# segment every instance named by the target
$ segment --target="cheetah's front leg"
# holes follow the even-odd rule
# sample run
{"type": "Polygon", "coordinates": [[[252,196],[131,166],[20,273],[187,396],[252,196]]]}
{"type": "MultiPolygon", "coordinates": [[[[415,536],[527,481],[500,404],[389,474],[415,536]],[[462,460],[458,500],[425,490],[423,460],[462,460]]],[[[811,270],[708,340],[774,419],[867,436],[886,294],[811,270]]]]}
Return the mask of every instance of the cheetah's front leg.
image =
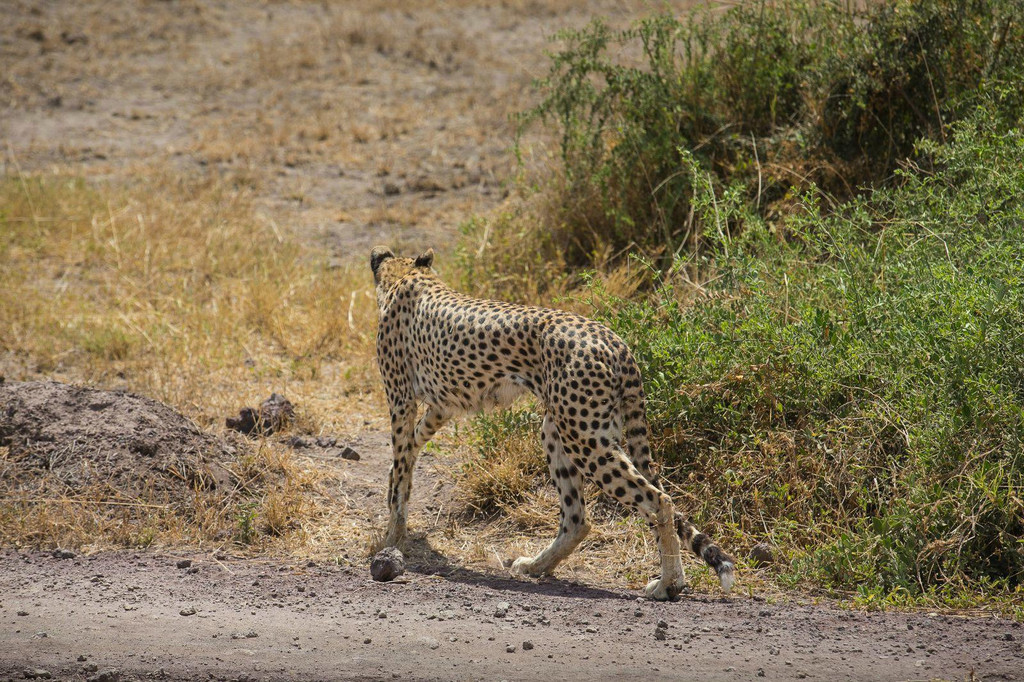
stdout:
{"type": "Polygon", "coordinates": [[[397,546],[404,541],[407,525],[408,504],[411,494],[413,469],[420,450],[446,422],[450,415],[432,404],[413,429],[416,412],[415,402],[396,406],[392,411],[392,438],[394,458],[389,475],[388,495],[389,517],[388,531],[384,542],[384,546],[397,546]]]}

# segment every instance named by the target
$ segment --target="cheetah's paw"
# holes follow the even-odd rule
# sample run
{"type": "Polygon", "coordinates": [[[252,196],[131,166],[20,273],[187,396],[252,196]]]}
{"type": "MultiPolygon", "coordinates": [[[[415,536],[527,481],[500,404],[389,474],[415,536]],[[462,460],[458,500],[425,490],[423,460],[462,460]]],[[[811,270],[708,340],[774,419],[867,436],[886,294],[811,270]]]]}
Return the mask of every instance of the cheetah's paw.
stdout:
{"type": "Polygon", "coordinates": [[[645,594],[648,599],[659,601],[667,601],[675,599],[682,591],[685,585],[681,578],[674,582],[669,582],[660,578],[649,582],[645,589],[645,594]]]}
{"type": "Polygon", "coordinates": [[[511,564],[511,573],[516,576],[523,576],[538,577],[541,573],[535,569],[535,563],[533,559],[529,557],[520,557],[511,564]]]}

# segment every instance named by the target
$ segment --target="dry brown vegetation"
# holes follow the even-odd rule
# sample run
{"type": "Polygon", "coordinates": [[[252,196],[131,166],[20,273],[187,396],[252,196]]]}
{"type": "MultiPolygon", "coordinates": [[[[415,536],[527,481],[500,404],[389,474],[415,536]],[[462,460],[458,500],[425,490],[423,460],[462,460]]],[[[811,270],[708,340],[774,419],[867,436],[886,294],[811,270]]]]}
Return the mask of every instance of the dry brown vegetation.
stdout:
{"type": "MultiPolygon", "coordinates": [[[[559,27],[583,24],[598,12],[623,25],[646,5],[511,2],[487,10],[464,3],[379,1],[354,7],[304,3],[123,3],[13,4],[0,47],[0,136],[4,141],[0,192],[0,372],[9,382],[42,378],[135,392],[166,402],[210,432],[221,433],[224,417],[277,391],[294,401],[299,415],[288,433],[368,439],[364,453],[384,444],[385,410],[371,353],[376,314],[364,255],[379,241],[404,250],[439,246],[438,267],[451,282],[478,292],[482,284],[451,248],[460,222],[500,206],[512,166],[510,113],[521,108],[531,80],[544,70],[546,39],[559,27]]],[[[290,448],[276,437],[251,442],[226,463],[238,484],[224,495],[198,496],[185,516],[156,499],[114,500],[87,489],[36,499],[8,475],[0,515],[4,544],[83,547],[183,545],[232,552],[265,552],[361,563],[382,522],[384,465],[361,469],[290,448]]],[[[443,562],[498,570],[500,559],[538,550],[552,536],[557,512],[534,441],[514,442],[497,470],[476,459],[476,437],[461,427],[442,436],[419,463],[420,502],[412,522],[422,533],[410,556],[425,566],[443,562]]],[[[567,576],[593,576],[634,587],[647,580],[654,553],[643,525],[594,500],[595,532],[565,569],[567,576]]],[[[4,468],[14,466],[9,449],[0,448],[4,468]]],[[[562,299],[561,307],[586,308],[582,303],[562,299]]]]}

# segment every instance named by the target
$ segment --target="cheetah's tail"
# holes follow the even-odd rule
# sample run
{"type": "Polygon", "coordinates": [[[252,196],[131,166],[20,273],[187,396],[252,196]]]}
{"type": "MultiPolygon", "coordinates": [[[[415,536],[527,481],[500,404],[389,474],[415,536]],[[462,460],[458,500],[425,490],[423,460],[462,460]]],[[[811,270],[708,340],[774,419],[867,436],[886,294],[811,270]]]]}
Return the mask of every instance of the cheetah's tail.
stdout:
{"type": "Polygon", "coordinates": [[[687,519],[677,512],[674,517],[676,531],[681,542],[695,554],[706,562],[717,573],[723,593],[729,594],[734,584],[734,559],[726,553],[707,536],[696,529],[687,519]]]}

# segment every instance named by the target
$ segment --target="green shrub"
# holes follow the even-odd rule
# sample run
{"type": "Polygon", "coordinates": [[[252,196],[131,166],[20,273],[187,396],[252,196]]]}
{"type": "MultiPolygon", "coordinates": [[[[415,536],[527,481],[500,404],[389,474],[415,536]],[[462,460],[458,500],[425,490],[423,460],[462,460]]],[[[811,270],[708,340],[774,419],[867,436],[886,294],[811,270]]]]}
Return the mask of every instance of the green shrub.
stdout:
{"type": "MultiPolygon", "coordinates": [[[[545,235],[545,251],[564,257],[570,267],[588,266],[608,256],[639,249],[667,268],[674,254],[699,252],[710,226],[698,220],[692,205],[695,178],[681,149],[707,169],[716,191],[737,187],[755,214],[780,223],[796,193],[817,185],[842,199],[852,197],[860,187],[884,184],[921,137],[942,141],[947,126],[989,93],[1004,87],[1015,94],[1002,102],[1011,118],[1021,115],[1020,81],[1024,73],[1024,6],[1012,0],[924,0],[869,4],[865,9],[819,0],[743,3],[723,13],[697,12],[682,18],[660,14],[618,33],[597,20],[583,29],[559,34],[566,45],[552,56],[551,72],[538,83],[542,101],[520,118],[523,128],[539,121],[552,125],[558,136],[562,167],[556,177],[543,180],[550,196],[533,232],[545,235]]],[[[732,236],[744,229],[744,215],[715,227],[732,236]]]]}
{"type": "Polygon", "coordinates": [[[704,267],[706,285],[681,285],[684,264],[677,262],[650,299],[624,302],[593,291],[599,315],[626,339],[643,367],[656,448],[704,504],[697,516],[753,534],[764,521],[783,530],[801,574],[828,587],[921,593],[950,582],[1012,588],[1024,583],[1024,292],[1024,131],[1001,125],[992,107],[984,107],[952,127],[950,144],[926,143],[920,150],[934,160],[933,171],[900,172],[900,186],[852,200],[827,215],[809,194],[785,227],[801,239],[787,243],[771,240],[764,226],[753,221],[742,239],[727,240],[712,259],[691,259],[686,268],[704,267]]]}

